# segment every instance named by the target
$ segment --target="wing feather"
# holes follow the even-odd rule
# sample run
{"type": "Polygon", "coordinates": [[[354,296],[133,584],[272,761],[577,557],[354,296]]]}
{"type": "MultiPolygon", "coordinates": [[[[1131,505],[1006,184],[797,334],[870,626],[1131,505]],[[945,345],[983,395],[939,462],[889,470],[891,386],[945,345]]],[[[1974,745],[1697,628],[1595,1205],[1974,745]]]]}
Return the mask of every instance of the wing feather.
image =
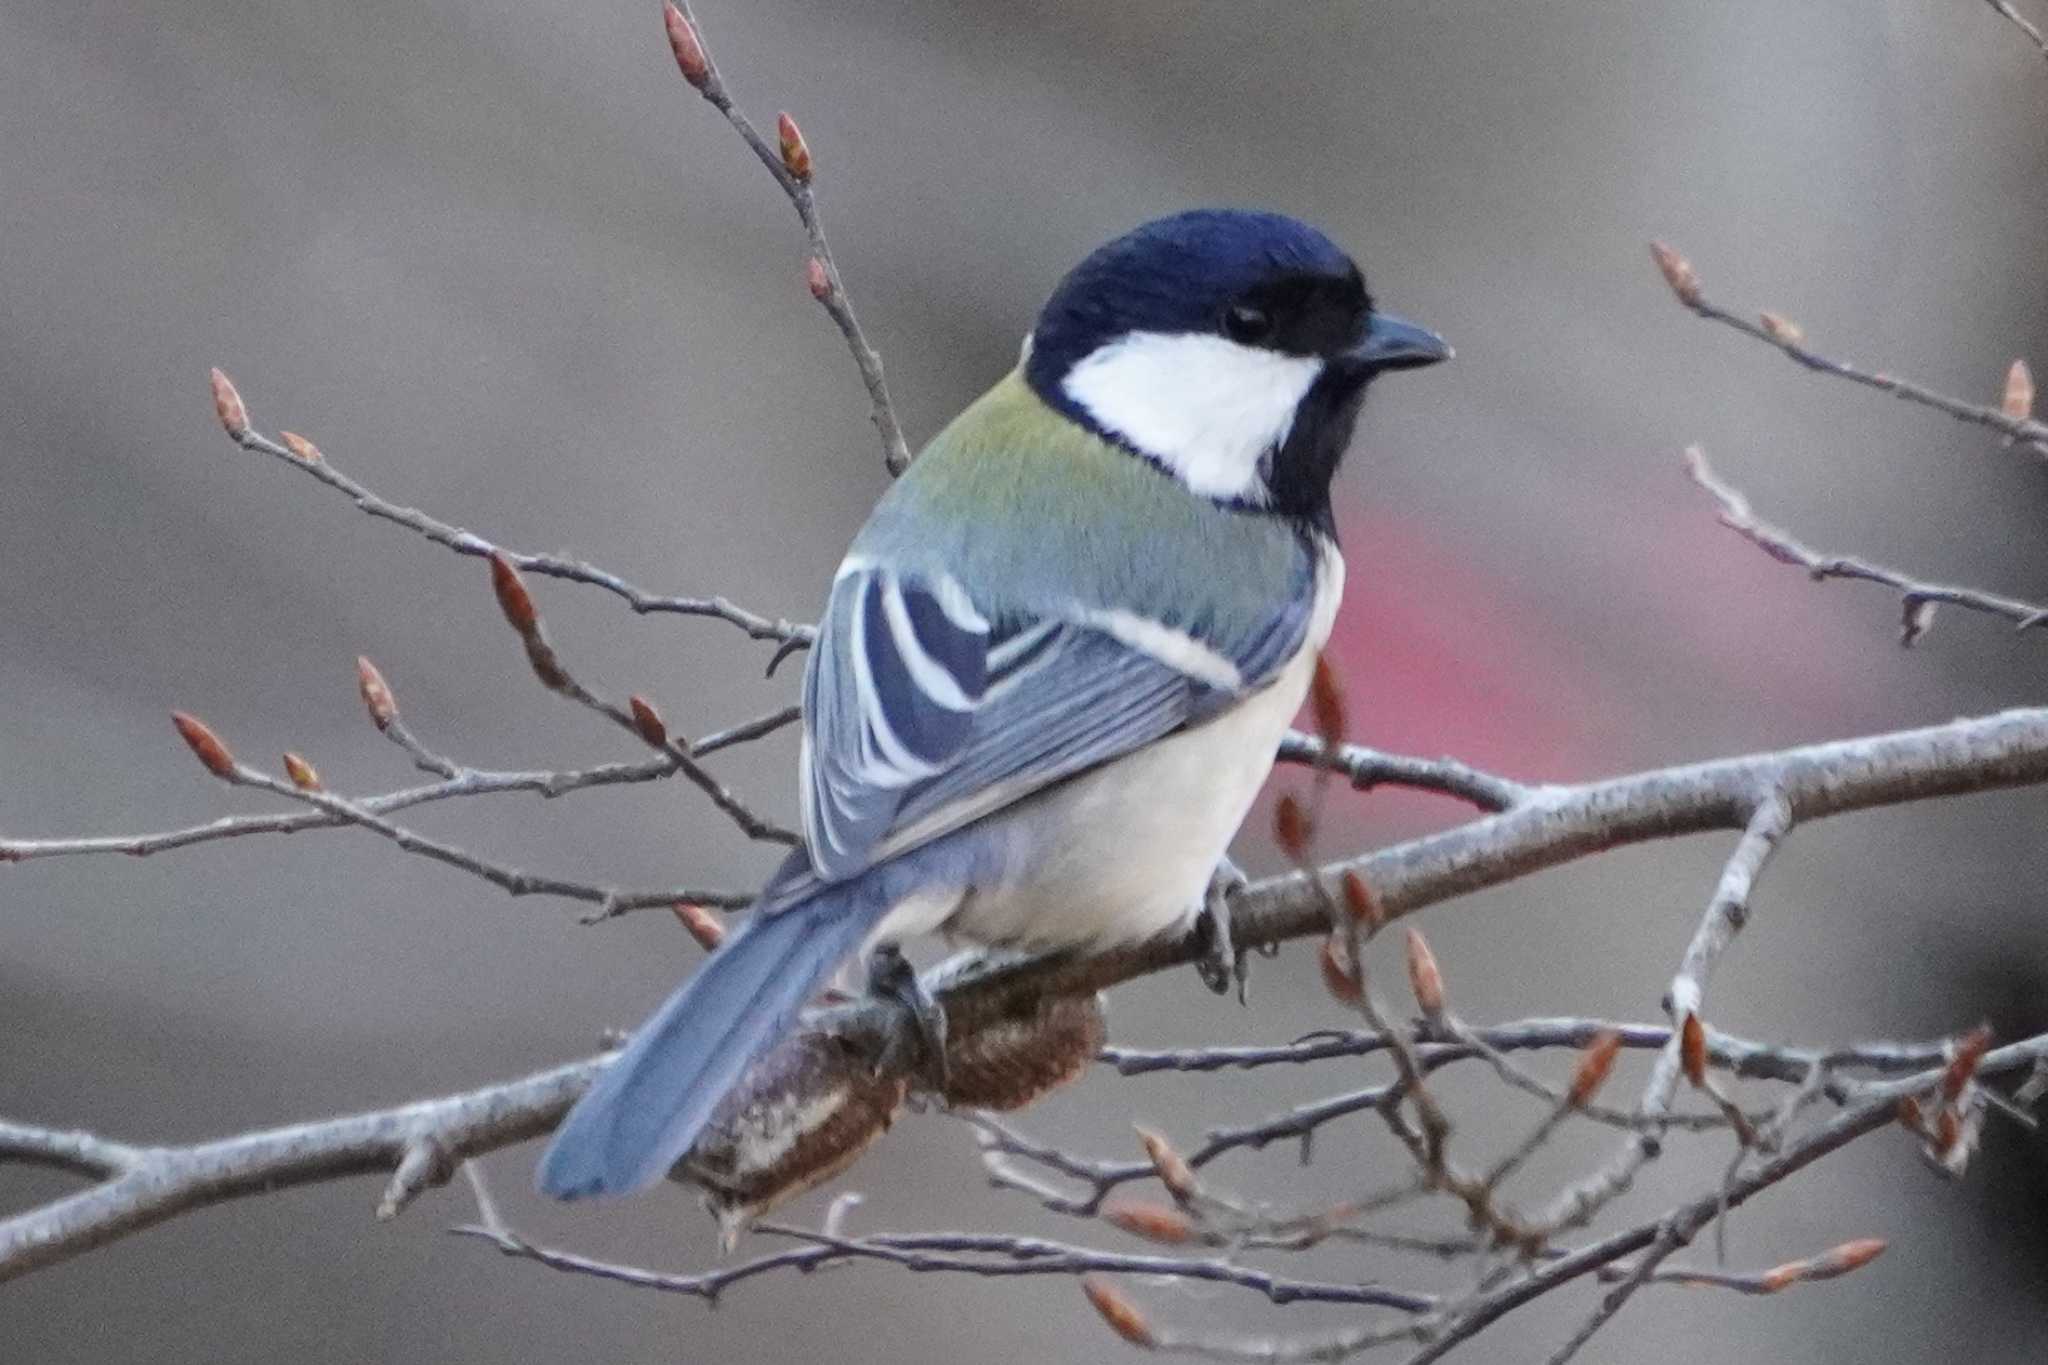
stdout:
{"type": "MultiPolygon", "coordinates": [[[[836,581],[806,672],[802,812],[812,871],[821,881],[839,881],[1066,778],[1203,720],[1271,679],[1302,645],[1315,595],[1315,575],[1306,555],[1300,584],[1248,638],[1219,640],[1203,630],[1090,609],[990,621],[961,584],[940,574],[911,578],[869,561],[850,560],[836,581]]],[[[764,902],[772,910],[801,889],[791,884],[764,902]]]]}

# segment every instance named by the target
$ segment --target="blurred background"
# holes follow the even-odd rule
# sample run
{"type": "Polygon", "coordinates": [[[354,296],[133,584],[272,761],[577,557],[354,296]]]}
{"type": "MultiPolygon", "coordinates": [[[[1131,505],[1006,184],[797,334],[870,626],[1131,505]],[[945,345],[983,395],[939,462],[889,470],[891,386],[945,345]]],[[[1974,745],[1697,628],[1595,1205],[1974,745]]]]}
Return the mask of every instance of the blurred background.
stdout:
{"type": "MultiPolygon", "coordinates": [[[[1805,582],[1722,530],[1679,470],[1686,442],[1812,542],[2019,594],[2048,592],[2048,473],[1975,431],[1798,368],[1675,307],[1643,249],[1657,235],[1688,251],[1720,302],[1788,313],[1826,350],[1990,402],[2013,355],[2048,360],[2048,71],[1989,6],[1950,0],[1635,0],[886,4],[706,0],[699,18],[743,105],[803,121],[837,252],[915,445],[1007,367],[1043,293],[1088,248],[1144,218],[1198,203],[1270,205],[1314,220],[1359,254],[1381,300],[1450,336],[1457,363],[1379,388],[1340,484],[1351,588],[1339,639],[1360,740],[1558,780],[1942,719],[2038,698],[2043,642],[1955,615],[1907,653],[1885,593],[1805,582]]],[[[206,399],[209,364],[233,374],[261,427],[300,430],[369,486],[525,550],[573,549],[657,591],[724,592],[765,613],[805,620],[884,476],[845,349],[805,292],[795,218],[730,131],[676,76],[652,1],[414,0],[0,3],[0,826],[11,836],[143,831],[263,805],[204,776],[165,719],[194,709],[251,761],[297,748],[344,792],[404,785],[403,758],[364,723],[350,661],[370,654],[429,743],[482,766],[563,766],[634,754],[628,742],[536,686],[489,599],[485,572],[224,441],[206,399]]],[[[65,859],[0,868],[0,1115],[140,1141],[182,1141],[462,1088],[589,1052],[602,1028],[637,1021],[698,955],[664,913],[583,929],[569,904],[519,900],[360,833],[337,831],[131,859],[65,859]]],[[[0,1358],[9,1361],[1084,1360],[1119,1351],[1068,1280],[965,1280],[856,1269],[744,1285],[719,1308],[551,1273],[442,1232],[472,1214],[459,1184],[380,1226],[367,1178],[201,1211],[0,1291],[0,1358]]],[[[1797,833],[1714,986],[1714,1022],[1753,1036],[1816,1041],[2048,1026],[2045,797],[2020,793],[1843,819],[1797,833]]],[[[1897,1133],[1872,1138],[1736,1218],[1733,1258],[1761,1267],[1861,1235],[1893,1238],[1891,1254],[1850,1281],[1764,1300],[1653,1290],[1582,1358],[2037,1361],[2048,1347],[2048,1165],[2042,1144],[1998,1123],[1966,1186],[1936,1179],[1897,1133]]],[[[1468,1019],[1562,1012],[1650,1017],[1729,843],[1718,837],[1617,853],[1431,911],[1426,925],[1468,1019]]],[[[632,886],[754,884],[771,865],[680,783],[538,800],[514,795],[422,812],[421,827],[531,868],[632,886]]],[[[697,734],[785,703],[800,670],[761,681],[767,651],[718,622],[634,617],[604,593],[537,581],[558,644],[591,682],[656,698],[677,730],[697,734]]],[[[1078,1085],[1026,1116],[1027,1127],[1098,1155],[1128,1155],[1134,1117],[1182,1141],[1360,1081],[1331,1069],[1078,1085]]],[[[866,1193],[854,1229],[960,1226],[1100,1238],[986,1189],[964,1124],[913,1115],[837,1186],[866,1193]]],[[[1249,1011],[1215,1001],[1187,973],[1118,991],[1111,1029],[1127,1045],[1277,1041],[1336,1021],[1300,948],[1259,966],[1249,1011]]],[[[711,1226],[684,1193],[566,1211],[529,1196],[532,1146],[485,1163],[520,1229],[588,1253],[684,1270],[715,1257],[711,1226]]],[[[1239,1189],[1301,1202],[1387,1176],[1398,1154],[1365,1132],[1330,1134],[1306,1172],[1279,1151],[1215,1168],[1239,1189]]],[[[1348,1319],[1217,1290],[1131,1285],[1151,1312],[1185,1330],[1308,1330],[1348,1319]]],[[[1592,1301],[1585,1285],[1509,1319],[1458,1358],[1520,1362],[1549,1352],[1592,1301]]],[[[1461,818],[1440,800],[1378,794],[1345,802],[1342,840],[1363,847],[1461,818]]],[[[793,819],[787,735],[720,762],[739,788],[793,819]]],[[[1628,1207],[1641,1216],[1718,1178],[1722,1148],[1678,1146],[1628,1207]]],[[[1481,1084],[1448,1090],[1476,1147],[1515,1137],[1534,1112],[1481,1084]]],[[[1608,1148],[1565,1145],[1524,1180],[1532,1205],[1608,1148]]],[[[76,1183],[55,1174],[0,1170],[0,1208],[29,1205],[76,1183]]],[[[1343,1253],[1302,1271],[1430,1280],[1443,1272],[1343,1253]]],[[[1242,860],[1275,867],[1255,820],[1242,860]]]]}

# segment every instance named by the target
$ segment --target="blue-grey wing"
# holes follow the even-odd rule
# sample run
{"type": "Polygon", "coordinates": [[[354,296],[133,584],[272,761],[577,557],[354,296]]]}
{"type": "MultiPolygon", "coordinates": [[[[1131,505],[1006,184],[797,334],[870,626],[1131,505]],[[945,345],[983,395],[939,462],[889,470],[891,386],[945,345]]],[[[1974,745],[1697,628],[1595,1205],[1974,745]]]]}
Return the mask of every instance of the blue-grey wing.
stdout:
{"type": "Polygon", "coordinates": [[[843,570],[834,587],[806,673],[802,809],[811,865],[818,879],[835,882],[1061,780],[1205,719],[1271,679],[1302,645],[1314,596],[1312,574],[1245,639],[1217,639],[1198,622],[1185,627],[1077,607],[1058,616],[986,616],[957,581],[905,578],[882,566],[854,563],[843,570]]]}
{"type": "Polygon", "coordinates": [[[986,692],[990,623],[955,584],[908,581],[881,568],[850,566],[837,577],[805,674],[802,818],[813,867],[825,881],[840,880],[863,869],[890,828],[907,791],[945,770],[965,740],[986,692]]]}

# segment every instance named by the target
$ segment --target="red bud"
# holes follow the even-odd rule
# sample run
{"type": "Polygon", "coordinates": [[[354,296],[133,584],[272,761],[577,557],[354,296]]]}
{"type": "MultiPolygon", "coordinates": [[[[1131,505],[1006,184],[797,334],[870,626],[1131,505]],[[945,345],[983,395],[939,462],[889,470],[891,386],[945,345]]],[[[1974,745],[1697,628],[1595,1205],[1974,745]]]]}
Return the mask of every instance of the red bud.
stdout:
{"type": "Polygon", "coordinates": [[[1657,266],[1669,286],[1681,302],[1689,307],[1698,307],[1702,297],[1701,283],[1694,268],[1686,258],[1664,242],[1654,241],[1650,245],[1650,251],[1657,266]]]}
{"type": "Polygon", "coordinates": [[[307,463],[319,462],[322,458],[321,452],[316,445],[302,436],[290,431],[281,431],[280,436],[281,441],[296,458],[307,463]]]}
{"type": "Polygon", "coordinates": [[[1974,1076],[1978,1066],[1990,1046],[1993,1035],[1989,1024],[1982,1024],[1958,1040],[1954,1046],[1951,1059],[1943,1074],[1941,1085],[1941,1099],[1946,1104],[1954,1104],[1960,1097],[1974,1076]]]}
{"type": "Polygon", "coordinates": [[[539,621],[537,608],[517,568],[503,552],[493,552],[489,558],[492,587],[503,614],[510,625],[523,637],[531,637],[536,631],[539,621]]]}
{"type": "Polygon", "coordinates": [[[1764,1272],[1759,1277],[1761,1293],[1775,1293],[1793,1284],[1828,1279],[1852,1272],[1875,1259],[1888,1248],[1883,1239],[1868,1238],[1846,1242],[1816,1256],[1780,1265],[1764,1272]]]}
{"type": "Polygon", "coordinates": [[[1142,1147],[1165,1187],[1178,1199],[1183,1201],[1192,1198],[1197,1188],[1196,1176],[1191,1166],[1163,1136],[1140,1126],[1137,1131],[1142,1147]]]}
{"type": "Polygon", "coordinates": [[[813,256],[807,259],[805,269],[806,284],[811,295],[820,302],[827,300],[832,292],[832,283],[827,266],[821,258],[813,256]]]}
{"type": "Polygon", "coordinates": [[[1318,963],[1326,988],[1334,998],[1347,1005],[1357,1005],[1363,998],[1363,981],[1354,963],[1349,960],[1337,938],[1331,937],[1323,940],[1318,953],[1318,963]]]}
{"type": "Polygon", "coordinates": [[[1622,1036],[1614,1030],[1604,1030],[1581,1052],[1567,1097],[1568,1104],[1573,1108],[1583,1108],[1592,1102],[1611,1074],[1621,1048],[1622,1036]]]}
{"type": "Polygon", "coordinates": [[[1348,913],[1369,932],[1375,932],[1385,923],[1385,911],[1363,876],[1354,870],[1344,872],[1341,881],[1341,886],[1348,913]]]}
{"type": "Polygon", "coordinates": [[[664,25],[673,54],[682,75],[694,87],[701,91],[708,85],[711,72],[708,58],[695,28],[675,4],[667,2],[664,6],[664,25]]]}
{"type": "Polygon", "coordinates": [[[1181,1209],[1151,1201],[1132,1199],[1116,1199],[1105,1204],[1100,1213],[1102,1220],[1124,1231],[1152,1242],[1164,1245],[1181,1245],[1193,1240],[1196,1234],[1195,1223],[1181,1209]]]}
{"type": "Polygon", "coordinates": [[[635,730],[643,740],[656,747],[666,747],[668,737],[665,722],[653,705],[640,695],[634,694],[628,699],[635,730]]]}
{"type": "Polygon", "coordinates": [[[1282,851],[1298,863],[1306,860],[1313,833],[1312,823],[1306,810],[1295,796],[1289,793],[1281,795],[1275,807],[1274,826],[1275,838],[1282,851]]]}
{"type": "Polygon", "coordinates": [[[1406,961],[1412,993],[1424,1014],[1432,1018],[1441,1014],[1445,1006],[1444,983],[1438,963],[1420,931],[1411,927],[1406,932],[1406,961]]]}
{"type": "Polygon", "coordinates": [[[386,730],[399,715],[394,696],[384,677],[374,664],[365,657],[358,657],[357,664],[359,690],[372,721],[380,731],[386,730]]]}
{"type": "Polygon", "coordinates": [[[1313,672],[1310,693],[1311,710],[1319,735],[1329,750],[1334,751],[1345,742],[1347,731],[1346,706],[1342,688],[1327,655],[1319,655],[1313,672]]]}
{"type": "Polygon", "coordinates": [[[708,952],[716,949],[722,942],[726,934],[726,926],[703,907],[687,902],[676,902],[672,908],[677,918],[700,946],[708,952]]]}
{"type": "Polygon", "coordinates": [[[1688,1012],[1681,1026],[1681,1061],[1684,1073],[1690,1084],[1697,1088],[1705,1087],[1706,1078],[1707,1054],[1704,1027],[1697,1014],[1688,1012]]]}
{"type": "Polygon", "coordinates": [[[172,719],[180,736],[206,769],[217,777],[232,781],[236,775],[235,761],[226,746],[214,732],[196,717],[184,712],[172,712],[172,719]]]}
{"type": "Polygon", "coordinates": [[[1779,314],[1766,311],[1759,315],[1760,326],[1772,340],[1787,346],[1797,346],[1805,340],[1803,329],[1796,323],[1779,314]]]}
{"type": "Polygon", "coordinates": [[[1091,1304],[1107,1324],[1120,1338],[1133,1345],[1148,1348],[1157,1345],[1157,1339],[1148,1322],[1132,1300],[1110,1281],[1102,1276],[1090,1274],[1081,1278],[1081,1288],[1091,1304]]]}
{"type": "Polygon", "coordinates": [[[778,114],[777,128],[780,153],[785,168],[791,177],[800,184],[809,184],[813,177],[814,169],[811,153],[798,125],[787,112],[778,114]]]}
{"type": "Polygon", "coordinates": [[[316,769],[303,757],[293,752],[286,752],[283,756],[283,763],[288,776],[295,786],[301,791],[318,792],[324,789],[316,769]]]}
{"type": "Polygon", "coordinates": [[[2035,399],[2035,383],[2025,359],[2015,359],[2008,370],[2001,400],[2001,411],[2007,417],[2018,422],[2032,419],[2035,399]]]}
{"type": "Polygon", "coordinates": [[[214,367],[210,372],[211,393],[217,417],[223,428],[230,437],[239,441],[247,434],[249,427],[247,410],[236,388],[222,370],[214,367]]]}

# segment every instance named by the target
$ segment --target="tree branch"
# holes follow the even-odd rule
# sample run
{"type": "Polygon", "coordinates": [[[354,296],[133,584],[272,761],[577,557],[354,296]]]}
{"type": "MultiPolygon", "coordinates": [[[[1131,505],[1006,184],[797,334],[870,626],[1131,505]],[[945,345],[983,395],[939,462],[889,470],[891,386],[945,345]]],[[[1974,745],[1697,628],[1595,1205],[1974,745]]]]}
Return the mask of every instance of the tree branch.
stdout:
{"type": "MultiPolygon", "coordinates": [[[[2031,708],[1910,731],[1670,768],[1574,786],[1555,786],[1513,810],[1317,870],[1324,882],[1351,870],[1363,875],[1389,916],[1398,916],[1615,846],[1748,824],[1758,791],[1778,790],[1793,819],[1802,822],[1883,805],[2048,781],[2048,710],[2031,708]]],[[[109,1183],[0,1223],[0,1279],[55,1262],[189,1208],[286,1184],[394,1167],[430,1137],[444,1154],[470,1155],[547,1131],[603,1062],[594,1059],[467,1095],[187,1148],[152,1148],[109,1183]]],[[[948,1014],[950,1038],[963,1045],[981,1030],[1001,1028],[1048,997],[1086,995],[1136,976],[1196,961],[1201,946],[1192,939],[1163,940],[1099,954],[945,964],[927,975],[948,1014]]],[[[1234,938],[1257,946],[1328,931],[1325,901],[1302,873],[1257,882],[1233,899],[1234,938]]],[[[821,1010],[785,1046],[799,1049],[833,1037],[868,1045],[908,1028],[898,1011],[865,1001],[821,1010]]],[[[903,1045],[891,1065],[908,1079],[919,1051],[903,1045]]],[[[0,1155],[27,1159],[20,1131],[0,1155]]],[[[423,1173],[442,1178],[444,1162],[428,1162],[423,1173]]]]}
{"type": "Polygon", "coordinates": [[[786,112],[778,118],[778,146],[772,147],[730,97],[721,73],[711,57],[688,1],[676,0],[664,9],[671,46],[684,76],[727,121],[776,182],[797,213],[808,240],[807,286],[844,338],[871,402],[870,419],[881,441],[886,469],[893,477],[908,467],[911,457],[887,391],[881,360],[860,326],[828,242],[816,201],[812,155],[796,124],[786,112]]]}
{"type": "Polygon", "coordinates": [[[808,1244],[706,1272],[676,1275],[596,1259],[534,1243],[510,1228],[463,1224],[452,1232],[488,1241],[506,1255],[536,1262],[557,1270],[618,1281],[663,1292],[689,1295],[715,1302],[733,1284],[787,1268],[804,1271],[856,1260],[878,1261],[917,1273],[966,1273],[990,1278],[1115,1272],[1196,1280],[1252,1289],[1276,1304],[1314,1302],[1386,1307],[1414,1313],[1429,1311],[1435,1299],[1373,1285],[1308,1281],[1282,1276],[1218,1257],[1176,1257],[1111,1252],[1038,1238],[956,1232],[878,1233],[856,1238],[778,1225],[760,1225],[758,1232],[800,1240],[808,1244]]]}
{"type": "Polygon", "coordinates": [[[518,1080],[391,1109],[283,1127],[188,1146],[128,1147],[80,1134],[62,1134],[11,1123],[0,1124],[0,1160],[27,1160],[104,1177],[103,1182],[63,1199],[0,1221],[0,1282],[64,1260],[192,1209],[313,1182],[379,1172],[395,1173],[376,1212],[389,1219],[427,1187],[444,1182],[463,1158],[548,1132],[607,1060],[594,1058],[557,1067],[518,1080]]]}
{"type": "Polygon", "coordinates": [[[465,529],[440,520],[419,509],[392,503],[335,467],[316,447],[287,433],[285,445],[250,426],[227,433],[244,450],[269,455],[344,494],[365,514],[406,528],[458,554],[483,559],[500,555],[524,571],[601,588],[626,601],[637,614],[663,613],[706,617],[726,621],[757,640],[809,642],[811,628],[782,620],[772,620],[737,605],[723,597],[702,598],[653,594],[598,566],[563,556],[510,550],[465,529]],[[299,449],[287,448],[295,440],[299,449]]]}
{"type": "Polygon", "coordinates": [[[1778,314],[1761,313],[1757,322],[1706,299],[1699,276],[1688,260],[1669,245],[1659,242],[1651,244],[1652,256],[1680,304],[1698,316],[1725,325],[1776,349],[1805,368],[1862,385],[1937,411],[1963,422],[1990,428],[2039,454],[2048,455],[2048,426],[2024,411],[2009,412],[2000,407],[1969,403],[1886,373],[1869,371],[1818,353],[1806,345],[1803,330],[1778,314]]]}
{"type": "Polygon", "coordinates": [[[1333,757],[1322,739],[1291,730],[1283,738],[1277,757],[1278,762],[1308,766],[1343,775],[1355,790],[1369,791],[1383,784],[1447,795],[1489,812],[1501,812],[1522,804],[1534,797],[1538,789],[1475,768],[1449,757],[1430,760],[1393,754],[1356,745],[1339,745],[1333,757]]]}
{"type": "Polygon", "coordinates": [[[2037,50],[2044,60],[2048,60],[2048,36],[2041,28],[2018,12],[2008,0],[1987,0],[1988,4],[2001,16],[2022,32],[2037,50]]]}
{"type": "Polygon", "coordinates": [[[1715,473],[1700,446],[1691,446],[1684,453],[1690,479],[1719,503],[1719,521],[1778,561],[1805,570],[1813,580],[1844,579],[1877,583],[1897,590],[1901,601],[1901,645],[1910,647],[1931,627],[1934,607],[1942,603],[2009,620],[2020,632],[2048,623],[2048,607],[1971,588],[1923,581],[1857,556],[1839,555],[1814,550],[1781,528],[1756,516],[1746,496],[1715,473]]]}

